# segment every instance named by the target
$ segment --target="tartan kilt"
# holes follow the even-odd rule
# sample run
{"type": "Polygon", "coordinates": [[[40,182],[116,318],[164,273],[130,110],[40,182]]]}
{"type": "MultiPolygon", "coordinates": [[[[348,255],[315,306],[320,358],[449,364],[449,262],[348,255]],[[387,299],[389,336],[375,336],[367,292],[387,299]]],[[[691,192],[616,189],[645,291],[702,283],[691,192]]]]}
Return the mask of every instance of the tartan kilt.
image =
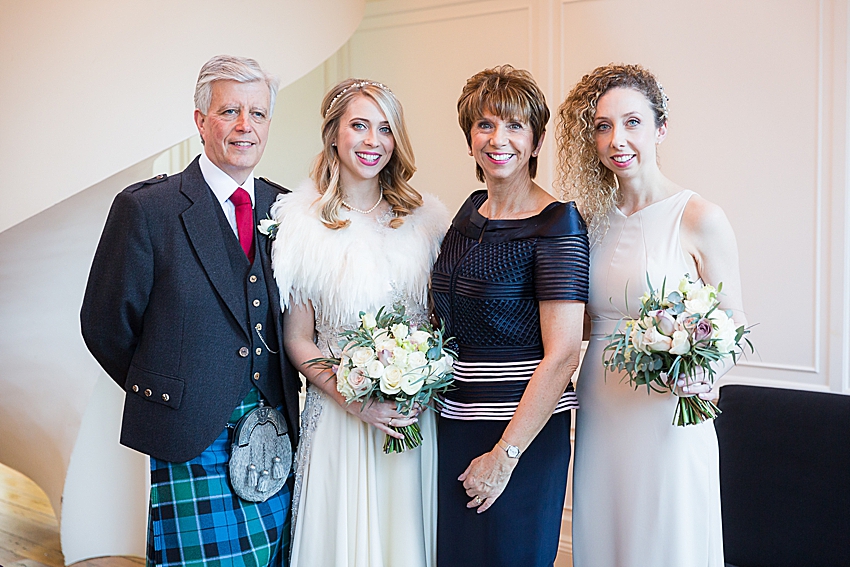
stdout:
{"type": "Polygon", "coordinates": [[[241,499],[232,491],[228,478],[228,461],[233,427],[240,418],[258,406],[259,391],[254,387],[231,415],[228,426],[216,440],[196,458],[184,463],[174,463],[151,458],[151,488],[147,548],[147,566],[188,566],[281,567],[288,563],[290,537],[292,474],[279,492],[264,502],[248,502],[241,499]]]}

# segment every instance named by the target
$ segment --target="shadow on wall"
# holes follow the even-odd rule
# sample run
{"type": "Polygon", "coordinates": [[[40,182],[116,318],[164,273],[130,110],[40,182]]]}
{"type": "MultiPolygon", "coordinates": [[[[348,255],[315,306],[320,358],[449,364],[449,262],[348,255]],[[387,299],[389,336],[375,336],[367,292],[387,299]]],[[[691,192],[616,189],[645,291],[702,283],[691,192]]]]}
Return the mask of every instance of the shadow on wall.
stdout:
{"type": "Polygon", "coordinates": [[[87,351],[79,331],[79,311],[91,261],[112,199],[124,186],[151,177],[153,156],[99,183],[0,233],[0,392],[0,461],[30,477],[45,491],[62,526],[63,548],[68,563],[99,555],[104,548],[111,554],[143,554],[144,534],[147,499],[145,457],[118,445],[123,396],[87,351]],[[114,541],[133,541],[131,548],[115,549],[114,541]],[[98,495],[110,495],[111,506],[100,506],[98,495]],[[98,540],[89,544],[79,538],[83,533],[98,540]],[[120,536],[119,532],[134,531],[129,537],[120,536]]]}

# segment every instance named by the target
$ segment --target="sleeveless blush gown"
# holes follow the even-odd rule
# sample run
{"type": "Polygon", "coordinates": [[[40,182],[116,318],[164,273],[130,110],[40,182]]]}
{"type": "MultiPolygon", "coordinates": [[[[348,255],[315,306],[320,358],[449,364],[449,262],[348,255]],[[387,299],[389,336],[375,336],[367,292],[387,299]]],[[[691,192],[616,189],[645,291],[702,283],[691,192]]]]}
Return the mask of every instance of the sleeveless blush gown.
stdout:
{"type": "Polygon", "coordinates": [[[590,295],[587,309],[592,321],[591,337],[576,386],[580,405],[577,415],[574,484],[573,545],[574,567],[723,567],[718,448],[713,420],[694,426],[682,427],[671,425],[677,398],[670,394],[648,393],[644,387],[635,391],[619,373],[605,372],[602,362],[605,335],[610,334],[623,315],[637,316],[641,296],[647,289],[647,273],[654,287],[660,289],[666,276],[666,289],[675,288],[686,273],[693,279],[698,275],[692,259],[683,250],[679,238],[682,213],[693,192],[684,190],[628,216],[615,208],[609,215],[610,227],[603,239],[591,249],[590,295]]]}

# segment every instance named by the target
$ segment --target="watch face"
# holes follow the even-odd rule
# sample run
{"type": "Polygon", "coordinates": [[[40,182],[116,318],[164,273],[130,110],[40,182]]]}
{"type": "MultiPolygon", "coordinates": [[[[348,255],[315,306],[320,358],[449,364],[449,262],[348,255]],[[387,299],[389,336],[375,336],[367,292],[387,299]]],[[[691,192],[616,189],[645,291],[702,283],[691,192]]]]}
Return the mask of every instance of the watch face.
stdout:
{"type": "Polygon", "coordinates": [[[508,456],[515,459],[519,457],[519,452],[520,454],[519,448],[515,446],[509,445],[506,450],[508,456]]]}

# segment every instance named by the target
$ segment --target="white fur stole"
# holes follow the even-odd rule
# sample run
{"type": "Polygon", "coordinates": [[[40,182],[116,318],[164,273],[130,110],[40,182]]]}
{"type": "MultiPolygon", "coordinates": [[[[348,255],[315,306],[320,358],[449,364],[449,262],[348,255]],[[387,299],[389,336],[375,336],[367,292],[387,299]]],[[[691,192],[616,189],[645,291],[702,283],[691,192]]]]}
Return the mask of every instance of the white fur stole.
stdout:
{"type": "Polygon", "coordinates": [[[290,193],[280,195],[271,210],[271,217],[280,224],[272,249],[272,267],[280,293],[282,310],[290,305],[311,302],[326,323],[335,326],[356,321],[360,311],[375,310],[382,306],[392,306],[394,290],[401,290],[421,305],[425,305],[431,268],[436,259],[441,241],[450,222],[446,207],[434,196],[423,194],[424,204],[406,217],[399,228],[393,229],[377,224],[373,219],[342,209],[341,216],[350,220],[349,226],[334,231],[320,222],[318,202],[320,195],[312,181],[306,181],[290,193]]]}

